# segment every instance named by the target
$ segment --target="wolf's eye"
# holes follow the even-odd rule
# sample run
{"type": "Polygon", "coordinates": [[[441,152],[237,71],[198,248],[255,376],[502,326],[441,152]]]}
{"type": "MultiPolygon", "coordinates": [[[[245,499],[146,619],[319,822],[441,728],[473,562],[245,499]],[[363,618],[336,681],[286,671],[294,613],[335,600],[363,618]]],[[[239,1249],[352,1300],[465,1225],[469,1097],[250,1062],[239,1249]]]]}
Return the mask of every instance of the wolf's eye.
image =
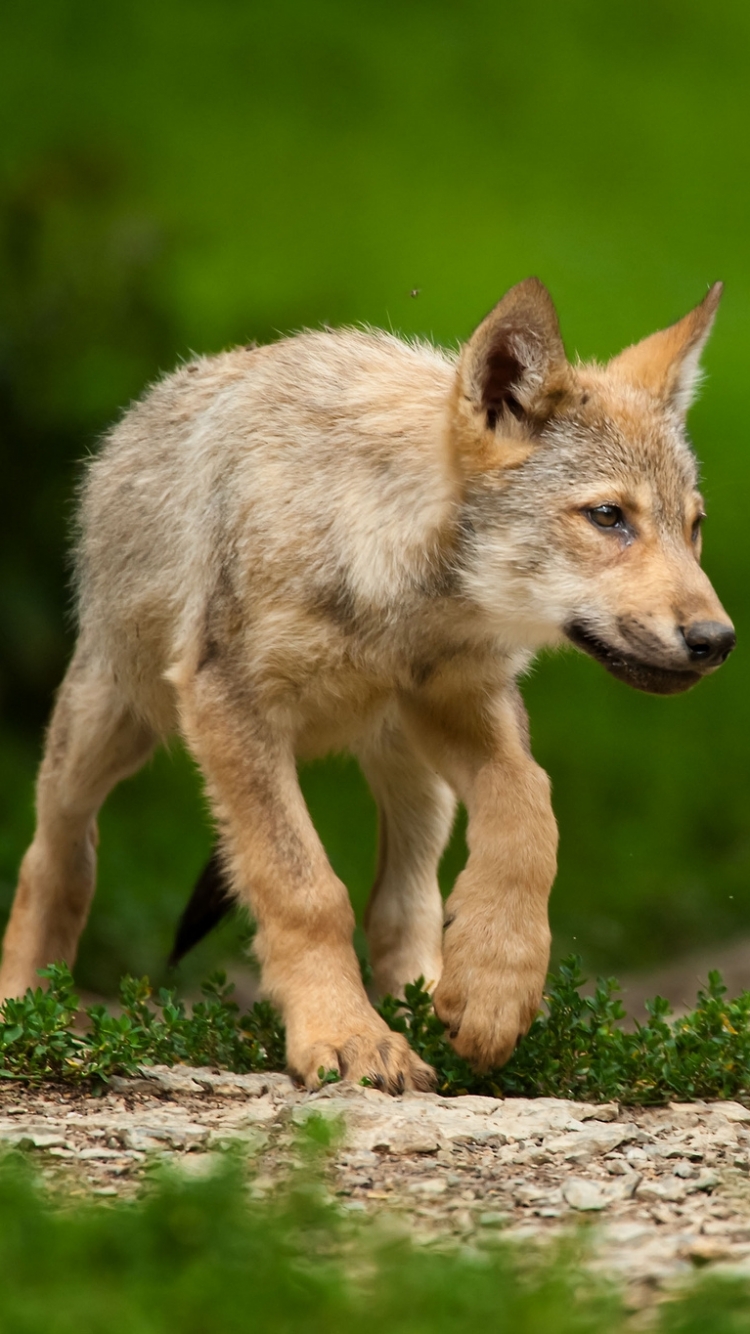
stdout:
{"type": "Polygon", "coordinates": [[[587,516],[597,527],[610,529],[624,524],[624,515],[619,506],[605,504],[591,508],[586,511],[587,516]]]}
{"type": "Polygon", "coordinates": [[[701,531],[701,527],[705,514],[702,513],[697,516],[693,523],[691,533],[691,538],[693,543],[696,544],[699,539],[701,531]]]}

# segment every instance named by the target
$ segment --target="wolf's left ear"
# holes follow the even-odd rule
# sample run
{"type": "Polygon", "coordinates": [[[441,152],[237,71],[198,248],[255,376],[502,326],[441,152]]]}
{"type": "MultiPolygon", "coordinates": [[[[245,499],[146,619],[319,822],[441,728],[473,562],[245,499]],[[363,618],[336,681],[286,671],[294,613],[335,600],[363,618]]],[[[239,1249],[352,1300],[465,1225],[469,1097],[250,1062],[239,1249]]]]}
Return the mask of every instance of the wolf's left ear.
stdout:
{"type": "Polygon", "coordinates": [[[662,402],[676,410],[681,416],[685,416],[699,388],[701,377],[700,358],[712,327],[723,289],[723,284],[717,281],[709,290],[702,302],[685,317],[670,327],[655,333],[625,350],[611,361],[608,368],[621,378],[646,389],[662,402]]]}
{"type": "Polygon", "coordinates": [[[538,420],[548,417],[564,391],[570,374],[554,305],[548,291],[538,279],[531,277],[514,286],[484,319],[462,351],[458,372],[461,391],[473,410],[484,419],[482,425],[491,430],[505,418],[538,420]]]}

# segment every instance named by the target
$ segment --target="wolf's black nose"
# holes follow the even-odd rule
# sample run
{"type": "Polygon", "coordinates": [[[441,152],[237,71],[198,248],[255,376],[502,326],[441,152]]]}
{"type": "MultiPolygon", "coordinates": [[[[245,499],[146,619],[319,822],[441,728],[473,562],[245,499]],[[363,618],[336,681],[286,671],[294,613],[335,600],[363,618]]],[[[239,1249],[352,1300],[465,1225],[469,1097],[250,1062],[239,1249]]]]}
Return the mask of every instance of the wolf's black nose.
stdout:
{"type": "Polygon", "coordinates": [[[722,664],[736,644],[736,635],[732,626],[718,622],[698,622],[681,629],[692,663],[699,667],[708,667],[722,664]]]}

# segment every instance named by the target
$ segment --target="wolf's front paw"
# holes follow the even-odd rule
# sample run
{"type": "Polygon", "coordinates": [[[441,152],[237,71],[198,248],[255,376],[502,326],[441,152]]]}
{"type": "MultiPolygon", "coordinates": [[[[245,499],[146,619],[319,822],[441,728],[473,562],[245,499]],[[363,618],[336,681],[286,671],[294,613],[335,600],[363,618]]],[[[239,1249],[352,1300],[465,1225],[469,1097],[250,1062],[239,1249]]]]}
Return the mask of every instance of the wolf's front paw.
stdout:
{"type": "Polygon", "coordinates": [[[435,1011],[447,1027],[450,1039],[457,1053],[479,1070],[487,1070],[504,1064],[512,1055],[521,1037],[527,1032],[540,1008],[548,961],[548,950],[541,949],[511,963],[501,955],[486,962],[470,954],[463,961],[447,946],[442,977],[433,997],[435,1011]]]}
{"type": "Polygon", "coordinates": [[[375,1088],[395,1094],[411,1089],[426,1091],[434,1089],[436,1079],[435,1072],[412,1051],[404,1037],[391,1031],[384,1023],[381,1031],[349,1034],[335,1042],[319,1041],[303,1047],[289,1044],[288,1057],[290,1072],[310,1090],[319,1087],[325,1075],[330,1071],[337,1073],[342,1079],[359,1084],[364,1078],[375,1088]]]}

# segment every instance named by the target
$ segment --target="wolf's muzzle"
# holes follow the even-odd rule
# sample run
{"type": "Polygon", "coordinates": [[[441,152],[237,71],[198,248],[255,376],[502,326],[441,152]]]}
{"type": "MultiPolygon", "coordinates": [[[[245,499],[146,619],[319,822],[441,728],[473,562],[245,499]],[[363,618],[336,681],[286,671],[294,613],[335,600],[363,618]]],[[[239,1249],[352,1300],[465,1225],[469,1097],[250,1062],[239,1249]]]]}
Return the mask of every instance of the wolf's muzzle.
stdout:
{"type": "Polygon", "coordinates": [[[689,689],[705,675],[721,665],[735,646],[736,636],[731,624],[711,621],[697,622],[678,629],[685,648],[685,666],[681,668],[648,659],[643,653],[643,644],[639,645],[640,651],[615,647],[604,640],[583,621],[568,623],[565,628],[566,637],[577,647],[601,663],[612,675],[633,687],[650,693],[661,694],[680,693],[689,689]]]}
{"type": "Polygon", "coordinates": [[[603,640],[583,622],[570,622],[564,628],[565,635],[575,646],[602,664],[610,674],[632,687],[648,693],[664,695],[684,692],[699,682],[708,667],[704,661],[681,670],[648,661],[634,652],[614,647],[603,640]]]}

